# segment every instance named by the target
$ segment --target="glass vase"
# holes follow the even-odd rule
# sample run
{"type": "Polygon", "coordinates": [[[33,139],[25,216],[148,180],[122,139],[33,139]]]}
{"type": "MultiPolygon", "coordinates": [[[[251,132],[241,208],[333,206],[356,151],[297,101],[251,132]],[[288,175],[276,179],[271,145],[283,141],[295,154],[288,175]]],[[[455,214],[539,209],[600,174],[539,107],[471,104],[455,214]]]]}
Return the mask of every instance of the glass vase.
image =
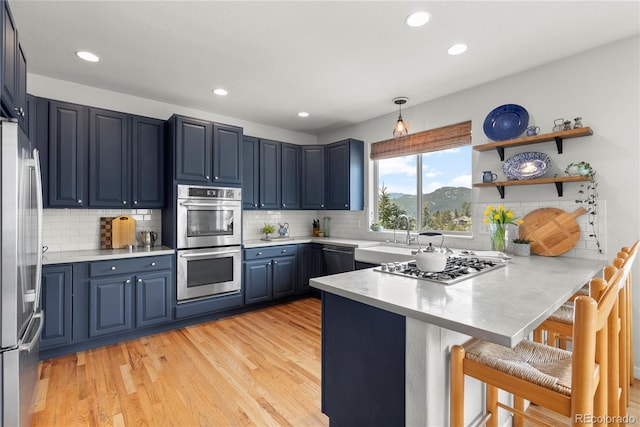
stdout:
{"type": "Polygon", "coordinates": [[[494,251],[498,251],[506,253],[507,244],[506,239],[506,225],[497,223],[490,223],[491,249],[494,251]]]}

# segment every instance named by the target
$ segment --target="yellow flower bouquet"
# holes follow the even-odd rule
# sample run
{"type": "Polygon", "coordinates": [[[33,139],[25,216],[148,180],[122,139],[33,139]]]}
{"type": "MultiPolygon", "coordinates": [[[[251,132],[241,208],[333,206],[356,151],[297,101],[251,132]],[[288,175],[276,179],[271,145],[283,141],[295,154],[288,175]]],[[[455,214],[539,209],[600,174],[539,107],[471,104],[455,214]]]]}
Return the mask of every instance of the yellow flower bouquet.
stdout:
{"type": "Polygon", "coordinates": [[[519,225],[523,223],[523,221],[514,217],[514,212],[510,209],[505,209],[503,205],[500,205],[496,208],[490,205],[485,209],[483,222],[490,224],[492,250],[503,252],[506,252],[506,224],[512,224],[519,225]]]}

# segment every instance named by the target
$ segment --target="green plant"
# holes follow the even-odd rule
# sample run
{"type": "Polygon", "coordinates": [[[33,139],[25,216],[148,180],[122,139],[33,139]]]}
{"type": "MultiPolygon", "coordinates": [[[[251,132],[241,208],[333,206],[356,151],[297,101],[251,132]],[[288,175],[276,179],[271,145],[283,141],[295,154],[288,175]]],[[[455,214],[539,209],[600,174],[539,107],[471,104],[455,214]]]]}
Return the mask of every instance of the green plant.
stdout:
{"type": "Polygon", "coordinates": [[[265,223],[265,225],[259,230],[263,233],[266,234],[270,234],[275,232],[275,228],[273,225],[269,225],[265,223]]]}
{"type": "Polygon", "coordinates": [[[528,239],[524,238],[515,238],[511,241],[516,244],[530,244],[532,241],[528,239]]]}
{"type": "Polygon", "coordinates": [[[571,163],[566,167],[565,172],[565,173],[570,174],[570,170],[573,166],[579,170],[585,170],[588,172],[587,176],[591,176],[595,174],[595,172],[591,166],[588,162],[580,161],[582,162],[575,162],[571,163]]]}

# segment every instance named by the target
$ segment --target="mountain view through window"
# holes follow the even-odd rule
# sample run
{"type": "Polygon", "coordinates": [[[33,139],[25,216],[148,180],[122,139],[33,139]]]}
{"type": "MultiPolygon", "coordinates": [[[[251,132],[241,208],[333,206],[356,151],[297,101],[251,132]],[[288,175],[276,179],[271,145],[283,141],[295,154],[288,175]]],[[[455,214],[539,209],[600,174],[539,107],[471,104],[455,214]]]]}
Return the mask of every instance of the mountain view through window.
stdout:
{"type": "MultiPolygon", "coordinates": [[[[399,215],[406,214],[410,219],[410,229],[419,230],[472,232],[471,191],[471,145],[427,153],[377,160],[378,208],[378,223],[386,229],[394,229],[399,215]]],[[[403,220],[401,228],[406,226],[403,220]]]]}

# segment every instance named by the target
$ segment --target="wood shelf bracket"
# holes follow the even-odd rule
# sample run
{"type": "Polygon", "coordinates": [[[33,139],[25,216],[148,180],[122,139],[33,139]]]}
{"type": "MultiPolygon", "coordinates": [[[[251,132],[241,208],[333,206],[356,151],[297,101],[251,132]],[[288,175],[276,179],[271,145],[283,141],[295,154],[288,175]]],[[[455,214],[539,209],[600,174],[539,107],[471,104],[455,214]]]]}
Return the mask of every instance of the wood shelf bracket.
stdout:
{"type": "Polygon", "coordinates": [[[558,154],[562,154],[563,152],[563,138],[561,137],[555,136],[557,137],[554,137],[556,143],[558,154]]]}

